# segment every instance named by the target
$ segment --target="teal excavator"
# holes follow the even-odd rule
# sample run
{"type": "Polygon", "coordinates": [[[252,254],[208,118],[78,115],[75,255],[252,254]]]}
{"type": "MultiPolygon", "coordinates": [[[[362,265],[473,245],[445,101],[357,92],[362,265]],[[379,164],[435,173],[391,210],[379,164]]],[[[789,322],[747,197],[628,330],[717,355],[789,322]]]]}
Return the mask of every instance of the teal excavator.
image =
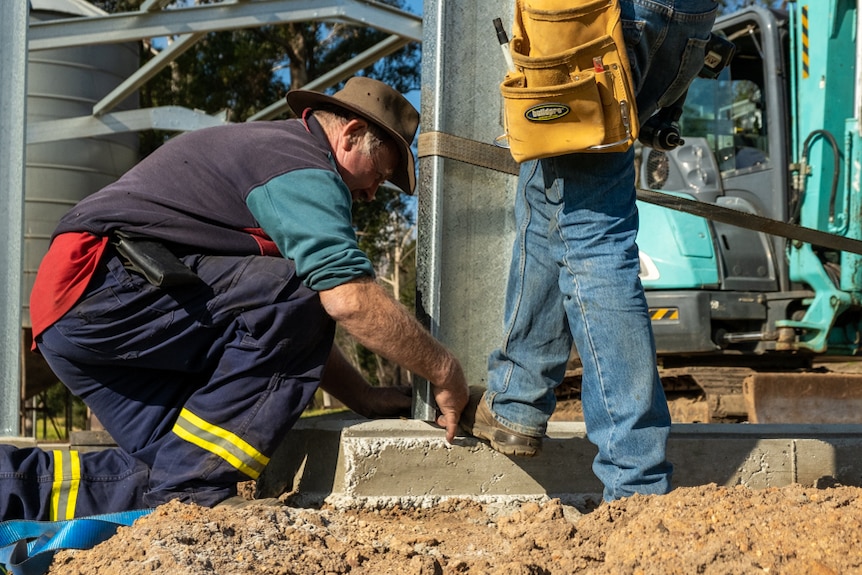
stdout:
{"type": "Polygon", "coordinates": [[[667,396],[699,389],[705,395],[704,410],[695,421],[862,422],[862,376],[822,367],[830,362],[848,362],[859,356],[862,345],[862,167],[862,50],[859,0],[819,0],[808,4],[791,2],[784,11],[752,7],[718,18],[714,31],[715,48],[707,51],[706,72],[710,63],[723,63],[718,73],[704,73],[693,82],[683,100],[663,110],[643,127],[638,157],[641,275],[647,294],[667,396]]]}

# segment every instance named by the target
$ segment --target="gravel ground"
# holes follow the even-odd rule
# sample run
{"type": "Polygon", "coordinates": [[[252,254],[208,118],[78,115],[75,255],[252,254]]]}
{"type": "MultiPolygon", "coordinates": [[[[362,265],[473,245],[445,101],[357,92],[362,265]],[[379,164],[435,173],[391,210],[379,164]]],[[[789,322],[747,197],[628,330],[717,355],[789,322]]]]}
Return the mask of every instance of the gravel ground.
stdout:
{"type": "Polygon", "coordinates": [[[582,573],[601,575],[744,574],[769,573],[817,575],[862,573],[862,489],[837,485],[820,489],[797,486],[756,490],[711,485],[678,489],[666,496],[637,496],[580,510],[552,501],[505,506],[485,505],[462,499],[445,501],[429,508],[338,509],[325,506],[320,509],[256,506],[239,509],[208,509],[176,503],[166,504],[91,550],[58,553],[49,573],[57,575],[134,575],[158,572],[174,575],[233,574],[255,575],[358,574],[441,575],[445,574],[538,575],[582,573]]]}

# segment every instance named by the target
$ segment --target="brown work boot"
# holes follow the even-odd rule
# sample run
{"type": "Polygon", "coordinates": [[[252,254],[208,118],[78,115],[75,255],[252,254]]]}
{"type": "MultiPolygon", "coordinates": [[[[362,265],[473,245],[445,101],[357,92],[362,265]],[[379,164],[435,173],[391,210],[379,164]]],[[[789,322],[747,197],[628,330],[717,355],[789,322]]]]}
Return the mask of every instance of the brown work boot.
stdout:
{"type": "Polygon", "coordinates": [[[465,432],[477,438],[488,441],[493,449],[507,455],[526,456],[530,457],[535,455],[541,450],[542,438],[529,436],[515,431],[508,428],[496,420],[484,400],[484,388],[476,386],[470,386],[470,400],[461,415],[459,425],[465,432]]]}

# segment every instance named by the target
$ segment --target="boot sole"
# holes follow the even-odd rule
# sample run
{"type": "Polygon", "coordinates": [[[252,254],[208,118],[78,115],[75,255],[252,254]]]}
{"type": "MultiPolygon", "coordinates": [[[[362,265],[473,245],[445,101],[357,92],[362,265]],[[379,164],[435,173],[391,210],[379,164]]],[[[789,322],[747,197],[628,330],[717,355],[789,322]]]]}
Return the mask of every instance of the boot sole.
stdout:
{"type": "Polygon", "coordinates": [[[527,457],[532,457],[538,454],[541,449],[542,438],[531,438],[513,434],[492,426],[476,423],[472,431],[473,436],[489,442],[492,448],[501,453],[508,455],[527,457]]]}

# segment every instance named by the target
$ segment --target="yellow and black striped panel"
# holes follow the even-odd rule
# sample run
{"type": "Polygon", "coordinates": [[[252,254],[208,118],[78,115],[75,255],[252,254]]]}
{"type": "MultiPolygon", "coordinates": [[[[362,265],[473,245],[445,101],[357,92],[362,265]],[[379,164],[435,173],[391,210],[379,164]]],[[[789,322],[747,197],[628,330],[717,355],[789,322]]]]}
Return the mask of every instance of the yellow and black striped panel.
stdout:
{"type": "Polygon", "coordinates": [[[809,33],[808,10],[808,6],[804,5],[801,9],[801,32],[802,54],[802,78],[807,79],[810,73],[809,62],[809,33]]]}
{"type": "Polygon", "coordinates": [[[69,520],[74,518],[81,477],[81,464],[78,450],[52,450],[54,469],[51,497],[50,520],[55,521],[69,520]]]}
{"type": "Polygon", "coordinates": [[[663,307],[661,308],[649,308],[650,319],[654,322],[661,321],[668,321],[679,320],[679,308],[675,307],[663,307]]]}
{"type": "Polygon", "coordinates": [[[180,438],[220,457],[237,469],[252,479],[257,479],[263,470],[269,462],[269,458],[257,450],[241,438],[229,431],[206,421],[184,408],[172,430],[180,438]]]}

